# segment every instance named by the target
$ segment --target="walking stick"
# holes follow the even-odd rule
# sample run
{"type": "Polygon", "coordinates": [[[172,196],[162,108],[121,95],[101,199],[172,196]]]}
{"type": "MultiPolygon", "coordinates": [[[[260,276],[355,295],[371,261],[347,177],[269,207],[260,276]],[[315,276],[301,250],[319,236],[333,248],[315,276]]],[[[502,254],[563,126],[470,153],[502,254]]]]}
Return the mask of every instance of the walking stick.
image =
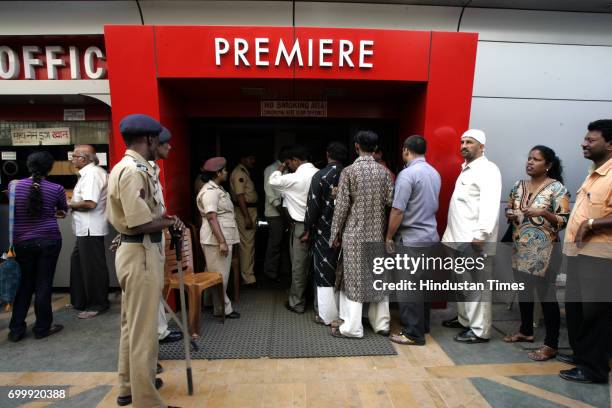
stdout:
{"type": "MultiPolygon", "coordinates": [[[[175,249],[177,264],[178,262],[178,268],[181,312],[182,324],[180,324],[176,315],[170,310],[171,314],[181,329],[183,333],[184,350],[185,356],[188,391],[188,395],[193,395],[193,383],[191,362],[190,349],[190,336],[187,329],[186,310],[186,306],[184,290],[184,281],[183,270],[181,266],[182,254],[182,239],[183,231],[171,229],[171,248],[175,249]]],[[[195,349],[197,350],[197,346],[193,340],[191,342],[195,349]]],[[[164,304],[168,310],[170,309],[164,299],[164,304]]]]}

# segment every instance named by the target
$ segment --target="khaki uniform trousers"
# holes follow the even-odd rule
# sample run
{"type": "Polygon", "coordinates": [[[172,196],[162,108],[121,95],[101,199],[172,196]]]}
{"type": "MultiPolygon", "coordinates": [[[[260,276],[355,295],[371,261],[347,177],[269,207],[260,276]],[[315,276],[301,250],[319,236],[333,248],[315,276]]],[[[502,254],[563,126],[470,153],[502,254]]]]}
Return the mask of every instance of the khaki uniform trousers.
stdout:
{"type": "Polygon", "coordinates": [[[246,229],[246,222],[239,207],[235,207],[235,217],[240,239],[239,248],[239,252],[240,272],[244,283],[249,284],[254,283],[256,280],[254,273],[255,241],[257,210],[256,208],[247,208],[248,212],[253,224],[253,228],[249,230],[246,229]]]}
{"type": "MultiPolygon", "coordinates": [[[[224,303],[224,313],[227,315],[233,312],[231,300],[227,297],[227,289],[230,272],[233,246],[232,244],[228,244],[229,249],[227,257],[225,257],[220,254],[218,245],[202,245],[204,254],[206,261],[206,267],[207,271],[221,273],[223,281],[224,303]]],[[[212,290],[214,314],[220,316],[223,312],[219,308],[218,294],[217,290],[212,290]]]]}
{"type": "Polygon", "coordinates": [[[158,354],[158,314],[163,281],[164,260],[160,243],[151,243],[147,234],[143,243],[122,243],[117,250],[115,262],[117,277],[122,290],[121,323],[118,370],[119,378],[119,396],[131,395],[134,408],[167,407],[155,386],[156,365],[158,354]]]}

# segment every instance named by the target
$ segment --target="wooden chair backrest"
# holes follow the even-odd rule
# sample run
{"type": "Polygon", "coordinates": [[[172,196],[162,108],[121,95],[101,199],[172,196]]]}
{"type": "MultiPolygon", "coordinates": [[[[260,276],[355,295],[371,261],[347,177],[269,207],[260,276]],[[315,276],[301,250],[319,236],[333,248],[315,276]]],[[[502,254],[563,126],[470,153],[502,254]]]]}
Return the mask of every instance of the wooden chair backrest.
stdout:
{"type": "Polygon", "coordinates": [[[182,258],[180,264],[180,266],[176,258],[176,249],[170,249],[171,239],[168,230],[164,230],[165,244],[165,270],[164,275],[167,277],[178,272],[179,268],[182,268],[184,275],[193,274],[194,272],[194,259],[193,255],[191,234],[189,228],[184,228],[183,235],[182,244],[180,249],[182,258]]]}

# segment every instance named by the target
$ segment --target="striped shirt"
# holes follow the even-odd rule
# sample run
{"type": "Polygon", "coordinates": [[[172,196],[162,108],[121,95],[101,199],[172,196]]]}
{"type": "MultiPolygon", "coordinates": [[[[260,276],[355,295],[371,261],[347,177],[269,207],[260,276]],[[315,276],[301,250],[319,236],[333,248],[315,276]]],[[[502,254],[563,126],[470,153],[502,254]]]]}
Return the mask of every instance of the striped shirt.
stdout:
{"type": "Polygon", "coordinates": [[[20,180],[16,185],[15,194],[15,203],[14,236],[13,243],[18,243],[26,240],[35,239],[48,239],[52,240],[61,239],[61,235],[56,217],[55,218],[56,210],[68,211],[65,191],[62,186],[45,180],[41,181],[41,189],[43,201],[42,213],[40,218],[34,218],[29,215],[27,210],[28,200],[32,183],[32,179],[28,178],[20,180]]]}

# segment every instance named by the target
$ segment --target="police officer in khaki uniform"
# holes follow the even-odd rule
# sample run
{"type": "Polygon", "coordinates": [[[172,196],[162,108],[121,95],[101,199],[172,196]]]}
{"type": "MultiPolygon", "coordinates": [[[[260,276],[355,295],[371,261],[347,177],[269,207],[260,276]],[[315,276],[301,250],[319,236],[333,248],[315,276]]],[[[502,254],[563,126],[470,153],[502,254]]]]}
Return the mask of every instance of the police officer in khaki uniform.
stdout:
{"type": "Polygon", "coordinates": [[[199,192],[197,198],[197,206],[202,217],[202,224],[200,234],[200,239],[205,257],[208,270],[221,273],[223,278],[224,300],[224,311],[218,309],[217,291],[213,291],[214,303],[214,315],[220,315],[224,312],[227,318],[239,318],[240,314],[232,309],[232,304],[226,293],[230,273],[233,245],[240,242],[239,235],[235,219],[234,208],[229,193],[224,190],[221,184],[227,180],[226,160],[222,157],[215,157],[205,161],[202,177],[205,183],[199,192]]]}
{"type": "Polygon", "coordinates": [[[144,114],[133,114],[125,117],[120,124],[120,130],[127,147],[124,157],[111,171],[108,186],[107,214],[110,222],[121,235],[121,241],[116,253],[115,263],[118,280],[122,290],[121,331],[118,368],[119,380],[119,394],[116,404],[123,406],[131,404],[135,407],[167,407],[157,390],[164,383],[155,377],[158,350],[157,331],[157,319],[160,295],[163,287],[164,260],[162,242],[162,231],[166,228],[183,229],[184,225],[177,217],[165,215],[159,183],[154,170],[149,161],[155,159],[162,126],[154,119],[144,114]]]}
{"type": "Polygon", "coordinates": [[[255,227],[257,216],[257,193],[253,182],[250,176],[249,169],[253,169],[255,165],[255,156],[246,154],[241,156],[240,163],[232,172],[230,178],[230,188],[235,208],[235,216],[240,238],[239,252],[240,272],[243,280],[246,285],[251,285],[255,284],[256,280],[254,273],[255,231],[255,227]]]}

